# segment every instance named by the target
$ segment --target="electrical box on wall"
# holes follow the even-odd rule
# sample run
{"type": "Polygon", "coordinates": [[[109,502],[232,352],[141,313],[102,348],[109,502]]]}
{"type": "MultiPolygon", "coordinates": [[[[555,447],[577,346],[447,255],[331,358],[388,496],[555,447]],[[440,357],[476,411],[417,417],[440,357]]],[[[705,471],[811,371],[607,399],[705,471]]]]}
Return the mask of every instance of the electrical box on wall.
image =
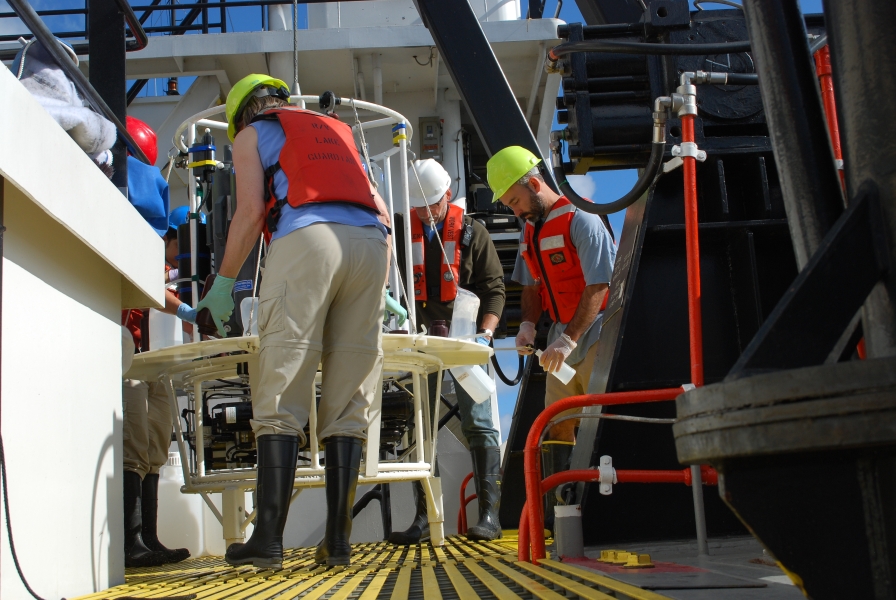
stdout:
{"type": "Polygon", "coordinates": [[[421,117],[419,120],[418,132],[414,134],[419,135],[420,143],[420,159],[434,159],[440,162],[442,161],[442,142],[441,121],[439,117],[421,117]]]}

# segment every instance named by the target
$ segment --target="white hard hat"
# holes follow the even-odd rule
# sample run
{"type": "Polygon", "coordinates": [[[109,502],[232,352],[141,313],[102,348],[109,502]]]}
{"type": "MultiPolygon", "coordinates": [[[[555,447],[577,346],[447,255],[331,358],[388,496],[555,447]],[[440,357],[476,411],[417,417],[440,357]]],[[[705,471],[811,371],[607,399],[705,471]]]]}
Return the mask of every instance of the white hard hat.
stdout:
{"type": "Polygon", "coordinates": [[[446,170],[436,161],[431,159],[413,161],[418,176],[414,175],[413,169],[409,169],[408,176],[409,200],[411,207],[418,208],[437,203],[450,187],[451,179],[446,170]],[[421,195],[421,184],[424,195],[421,195]],[[419,184],[417,178],[419,176],[419,184]]]}

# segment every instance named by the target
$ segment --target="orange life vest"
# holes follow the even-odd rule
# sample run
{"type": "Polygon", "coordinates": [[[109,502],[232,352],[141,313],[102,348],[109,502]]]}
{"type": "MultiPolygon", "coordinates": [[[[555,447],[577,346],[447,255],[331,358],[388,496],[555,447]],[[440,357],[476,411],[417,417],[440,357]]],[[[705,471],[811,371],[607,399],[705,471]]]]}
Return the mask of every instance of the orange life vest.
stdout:
{"type": "MultiPolygon", "coordinates": [[[[583,272],[579,258],[570,236],[571,223],[577,209],[564,195],[555,203],[547,216],[536,237],[535,228],[530,222],[526,221],[524,242],[520,246],[520,252],[532,276],[540,283],[539,290],[543,309],[548,311],[553,321],[567,324],[572,320],[586,286],[583,272]]],[[[606,308],[608,293],[600,310],[606,308]]]]}
{"type": "MultiPolygon", "coordinates": [[[[443,257],[441,261],[441,285],[440,302],[451,302],[456,298],[461,260],[462,238],[464,227],[464,212],[462,207],[448,203],[447,213],[444,223],[441,236],[446,255],[453,261],[449,266],[443,257]]],[[[416,212],[412,210],[411,223],[411,234],[415,301],[428,301],[428,294],[426,282],[425,251],[425,237],[421,220],[417,217],[416,212]]]]}
{"type": "Polygon", "coordinates": [[[369,183],[362,166],[350,127],[342,122],[315,112],[296,108],[281,108],[264,111],[254,119],[278,119],[287,139],[280,152],[279,161],[265,170],[266,189],[265,194],[267,218],[265,230],[266,238],[274,231],[282,208],[286,203],[295,208],[308,203],[341,202],[358,205],[379,214],[369,183]],[[274,175],[281,170],[286,174],[288,184],[287,199],[277,198],[274,192],[274,175]]]}

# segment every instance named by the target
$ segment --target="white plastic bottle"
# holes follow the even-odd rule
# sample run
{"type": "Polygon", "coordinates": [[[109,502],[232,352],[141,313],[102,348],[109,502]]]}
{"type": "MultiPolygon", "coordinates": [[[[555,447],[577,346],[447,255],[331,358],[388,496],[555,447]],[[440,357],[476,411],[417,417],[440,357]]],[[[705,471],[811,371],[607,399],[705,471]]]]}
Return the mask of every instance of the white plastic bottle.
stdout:
{"type": "Polygon", "coordinates": [[[451,368],[450,371],[458,383],[471,397],[477,403],[482,403],[488,400],[496,391],[496,387],[492,378],[478,365],[464,365],[451,368]]]}
{"type": "MultiPolygon", "coordinates": [[[[576,373],[575,369],[563,361],[559,370],[555,372],[551,372],[551,374],[559,379],[564,385],[569,383],[569,382],[576,373]]],[[[542,353],[541,349],[535,352],[537,357],[541,357],[542,353]]]]}

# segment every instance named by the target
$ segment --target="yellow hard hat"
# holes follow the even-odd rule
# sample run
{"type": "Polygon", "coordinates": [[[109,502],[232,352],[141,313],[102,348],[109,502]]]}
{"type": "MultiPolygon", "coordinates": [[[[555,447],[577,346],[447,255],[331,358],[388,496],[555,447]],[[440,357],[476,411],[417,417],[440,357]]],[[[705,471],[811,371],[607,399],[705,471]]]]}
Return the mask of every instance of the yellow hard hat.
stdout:
{"type": "Polygon", "coordinates": [[[236,132],[235,123],[249,99],[261,92],[268,95],[273,95],[285,100],[289,99],[290,93],[289,86],[283,81],[264,74],[250,74],[242,79],[233,86],[227,97],[226,104],[226,116],[228,123],[228,135],[231,141],[235,139],[236,132]]]}
{"type": "Polygon", "coordinates": [[[519,146],[510,146],[504,148],[492,156],[487,163],[487,180],[494,194],[492,202],[496,202],[507,192],[509,188],[533,168],[540,163],[541,159],[536,156],[529,150],[519,146]]]}

